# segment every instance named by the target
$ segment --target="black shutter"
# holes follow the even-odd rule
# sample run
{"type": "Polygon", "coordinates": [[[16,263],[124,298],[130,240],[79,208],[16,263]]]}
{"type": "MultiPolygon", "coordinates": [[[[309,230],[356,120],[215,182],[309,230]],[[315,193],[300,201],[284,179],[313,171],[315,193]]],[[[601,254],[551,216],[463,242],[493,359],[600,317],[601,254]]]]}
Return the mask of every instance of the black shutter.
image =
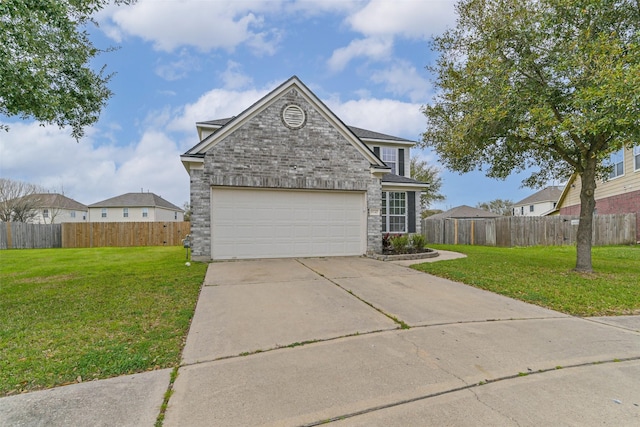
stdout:
{"type": "Polygon", "coordinates": [[[416,233],[416,192],[407,192],[407,203],[408,225],[408,233],[416,233]]]}
{"type": "Polygon", "coordinates": [[[404,149],[398,149],[398,175],[403,176],[405,175],[404,158],[404,149]]]}
{"type": "Polygon", "coordinates": [[[374,146],[376,147],[373,147],[374,154],[379,158],[380,158],[380,147],[374,146]]]}

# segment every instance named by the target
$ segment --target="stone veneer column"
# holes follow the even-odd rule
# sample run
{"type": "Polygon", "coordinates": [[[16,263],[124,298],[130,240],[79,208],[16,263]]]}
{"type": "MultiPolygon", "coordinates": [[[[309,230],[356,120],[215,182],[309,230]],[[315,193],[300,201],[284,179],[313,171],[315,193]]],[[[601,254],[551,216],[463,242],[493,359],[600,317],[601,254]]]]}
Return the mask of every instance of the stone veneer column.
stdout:
{"type": "Polygon", "coordinates": [[[381,180],[372,178],[369,183],[367,191],[367,206],[368,210],[367,217],[367,254],[377,254],[382,253],[382,215],[371,215],[368,213],[375,209],[381,213],[381,203],[382,191],[381,180]]]}
{"type": "Polygon", "coordinates": [[[211,260],[211,226],[210,222],[211,218],[211,189],[203,169],[192,169],[190,172],[190,192],[192,213],[191,218],[192,252],[192,258],[196,260],[211,260]]]}

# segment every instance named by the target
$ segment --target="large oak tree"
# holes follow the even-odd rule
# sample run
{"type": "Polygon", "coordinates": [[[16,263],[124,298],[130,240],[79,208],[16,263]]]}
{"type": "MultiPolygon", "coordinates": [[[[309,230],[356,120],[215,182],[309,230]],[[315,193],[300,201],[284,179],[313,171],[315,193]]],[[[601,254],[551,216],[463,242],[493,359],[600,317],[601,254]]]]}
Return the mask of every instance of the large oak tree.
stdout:
{"type": "Polygon", "coordinates": [[[423,108],[428,122],[422,145],[433,147],[447,167],[460,172],[482,169],[490,177],[503,179],[514,172],[535,170],[523,183],[528,186],[539,187],[552,179],[565,178],[574,173],[581,177],[581,212],[577,235],[576,271],[591,272],[592,218],[595,206],[594,194],[597,178],[605,176],[607,169],[606,159],[611,153],[640,141],[640,0],[461,0],[456,6],[458,17],[456,26],[434,40],[434,48],[440,55],[432,70],[435,74],[438,93],[433,103],[423,108]]]}
{"type": "MultiPolygon", "coordinates": [[[[101,51],[92,44],[86,27],[93,22],[91,16],[111,2],[110,0],[1,0],[0,5],[0,114],[34,119],[43,123],[71,127],[73,136],[77,139],[83,136],[85,128],[98,120],[100,112],[112,94],[107,84],[111,76],[104,73],[104,68],[97,71],[92,69],[91,62],[101,51]]],[[[115,3],[130,3],[136,0],[114,0],[115,3]]],[[[6,125],[0,125],[0,128],[8,129],[6,125]]]]}

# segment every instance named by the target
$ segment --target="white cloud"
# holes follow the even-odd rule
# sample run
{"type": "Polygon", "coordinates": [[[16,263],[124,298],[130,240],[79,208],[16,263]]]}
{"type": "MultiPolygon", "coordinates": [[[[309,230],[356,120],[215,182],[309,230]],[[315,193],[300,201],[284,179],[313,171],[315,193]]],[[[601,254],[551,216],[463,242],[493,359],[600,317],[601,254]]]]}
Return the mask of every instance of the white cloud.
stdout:
{"type": "Polygon", "coordinates": [[[328,107],[346,124],[413,140],[418,140],[425,127],[425,120],[420,110],[421,105],[389,99],[369,99],[353,100],[342,102],[334,99],[327,102],[328,107]]]}
{"type": "Polygon", "coordinates": [[[372,0],[363,7],[352,11],[345,21],[352,31],[362,34],[363,38],[354,40],[347,46],[336,49],[328,62],[329,69],[333,71],[341,71],[353,58],[362,57],[377,61],[386,61],[392,59],[394,40],[401,38],[426,40],[437,34],[441,33],[448,27],[455,23],[455,14],[452,0],[397,0],[393,1],[383,0],[372,0]]]}
{"type": "Polygon", "coordinates": [[[3,136],[0,151],[2,177],[34,183],[55,191],[63,188],[66,195],[84,204],[91,204],[107,198],[128,192],[136,192],[143,188],[149,190],[180,206],[188,197],[189,176],[180,163],[178,147],[168,136],[159,132],[145,132],[140,140],[128,146],[118,146],[111,143],[101,144],[96,143],[97,129],[88,129],[87,137],[78,142],[69,135],[69,129],[62,129],[52,126],[41,126],[36,123],[15,122],[10,125],[10,131],[3,136]]]}
{"type": "Polygon", "coordinates": [[[221,77],[224,83],[224,87],[227,89],[240,89],[249,85],[253,82],[252,78],[246,74],[242,72],[242,66],[240,63],[230,60],[227,63],[227,68],[221,73],[221,77]]]}
{"type": "Polygon", "coordinates": [[[393,1],[383,0],[372,0],[366,6],[347,18],[347,22],[351,25],[352,29],[368,36],[400,36],[411,38],[427,39],[436,34],[442,33],[447,26],[453,26],[455,19],[453,0],[397,0],[393,1]]]}
{"type": "Polygon", "coordinates": [[[182,49],[178,56],[177,60],[166,63],[161,63],[156,66],[155,73],[164,79],[170,81],[178,80],[186,77],[192,71],[196,71],[200,70],[200,62],[198,58],[190,54],[186,49],[182,49]]]}
{"type": "Polygon", "coordinates": [[[175,113],[173,118],[168,125],[168,129],[172,131],[191,132],[195,133],[195,123],[197,122],[234,116],[238,115],[254,103],[261,98],[273,88],[272,86],[269,90],[248,89],[243,91],[223,89],[214,89],[204,94],[194,103],[183,106],[175,113]]]}
{"type": "Polygon", "coordinates": [[[406,61],[397,61],[389,68],[374,72],[371,77],[372,81],[385,85],[385,91],[397,96],[408,96],[414,102],[426,102],[431,94],[431,85],[425,78],[420,75],[415,67],[406,61]]]}
{"type": "Polygon", "coordinates": [[[271,40],[272,35],[270,31],[261,31],[265,21],[260,14],[280,9],[280,1],[245,1],[223,2],[206,2],[194,0],[172,1],[140,0],[133,5],[108,9],[108,14],[102,14],[100,18],[105,19],[109,15],[111,21],[106,22],[107,34],[115,39],[122,38],[122,34],[136,36],[153,43],[155,49],[170,52],[180,46],[194,46],[205,52],[217,48],[232,50],[239,45],[245,43],[259,44],[263,53],[273,53],[278,40],[278,36],[271,40]],[[118,30],[114,29],[114,24],[118,30]]]}
{"type": "Polygon", "coordinates": [[[333,71],[342,71],[350,61],[357,57],[364,57],[372,59],[381,60],[389,59],[392,53],[393,43],[391,39],[387,38],[368,38],[353,40],[348,46],[336,49],[328,61],[329,68],[333,71]]]}
{"type": "Polygon", "coordinates": [[[174,141],[167,135],[159,131],[147,130],[136,145],[132,155],[116,170],[116,195],[128,192],[136,192],[142,189],[150,191],[179,206],[189,200],[189,183],[188,174],[179,160],[180,152],[174,141]]]}

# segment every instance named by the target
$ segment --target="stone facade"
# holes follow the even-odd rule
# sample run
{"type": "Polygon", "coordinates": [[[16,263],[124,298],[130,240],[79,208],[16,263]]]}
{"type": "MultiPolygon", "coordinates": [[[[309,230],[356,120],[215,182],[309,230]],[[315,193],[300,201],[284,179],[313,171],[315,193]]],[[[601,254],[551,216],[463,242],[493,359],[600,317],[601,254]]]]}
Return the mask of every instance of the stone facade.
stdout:
{"type": "MultiPolygon", "coordinates": [[[[366,192],[368,210],[379,210],[381,206],[381,180],[371,174],[371,164],[349,140],[293,87],[281,96],[249,118],[236,129],[218,142],[205,153],[203,169],[191,169],[192,232],[195,237],[192,252],[194,258],[211,258],[211,188],[216,186],[227,187],[271,188],[317,190],[333,190],[366,192]],[[301,108],[306,114],[305,125],[296,129],[286,125],[282,118],[284,107],[294,104],[301,108]]],[[[381,252],[381,216],[368,216],[367,227],[367,253],[381,252]]]]}

